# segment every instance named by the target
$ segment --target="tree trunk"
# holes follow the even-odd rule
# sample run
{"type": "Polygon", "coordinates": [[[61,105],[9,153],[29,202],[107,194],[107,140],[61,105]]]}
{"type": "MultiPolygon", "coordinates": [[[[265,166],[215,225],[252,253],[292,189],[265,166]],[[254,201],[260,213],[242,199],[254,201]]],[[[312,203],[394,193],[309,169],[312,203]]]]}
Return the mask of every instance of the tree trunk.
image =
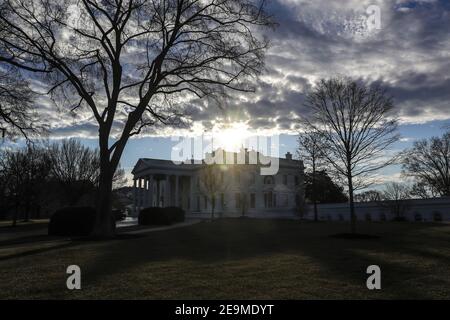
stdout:
{"type": "Polygon", "coordinates": [[[98,195],[96,207],[96,219],[95,226],[93,232],[93,236],[101,238],[112,238],[115,234],[115,220],[112,214],[112,176],[110,168],[105,168],[101,165],[98,191],[98,195]]]}
{"type": "Polygon", "coordinates": [[[17,200],[17,199],[16,197],[15,204],[15,208],[13,218],[12,226],[15,227],[17,224],[18,214],[19,204],[17,200]]]}
{"type": "Polygon", "coordinates": [[[356,220],[354,204],[354,194],[352,176],[350,175],[348,175],[348,181],[349,195],[350,213],[350,217],[351,233],[354,234],[356,233],[356,220]]]}
{"type": "Polygon", "coordinates": [[[115,234],[115,219],[112,214],[112,181],[116,166],[111,162],[108,141],[109,136],[108,131],[101,128],[99,138],[100,160],[100,171],[96,209],[96,219],[93,234],[94,237],[103,238],[112,238],[115,234]]]}
{"type": "Polygon", "coordinates": [[[211,203],[211,220],[214,220],[215,203],[215,199],[214,196],[210,199],[212,200],[211,203]]]}
{"type": "Polygon", "coordinates": [[[312,179],[312,197],[314,209],[314,221],[317,222],[318,220],[317,199],[316,201],[316,169],[315,160],[313,160],[313,164],[312,179]]]}

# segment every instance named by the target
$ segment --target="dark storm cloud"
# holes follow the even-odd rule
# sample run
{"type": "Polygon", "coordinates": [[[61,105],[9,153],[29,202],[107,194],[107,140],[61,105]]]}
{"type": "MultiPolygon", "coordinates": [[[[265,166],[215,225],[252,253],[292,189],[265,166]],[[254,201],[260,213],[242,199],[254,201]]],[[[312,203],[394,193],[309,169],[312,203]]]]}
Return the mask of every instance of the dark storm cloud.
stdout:
{"type": "MultiPolygon", "coordinates": [[[[280,25],[273,31],[265,31],[265,35],[272,41],[266,56],[266,70],[255,84],[256,93],[233,93],[232,98],[226,101],[222,109],[207,101],[193,100],[185,102],[186,113],[192,120],[192,125],[199,123],[208,128],[219,122],[247,121],[252,129],[276,129],[282,131],[295,131],[299,118],[308,114],[309,110],[303,106],[305,95],[319,79],[337,76],[348,76],[371,84],[380,84],[393,96],[397,111],[403,122],[422,122],[450,118],[450,6],[448,1],[427,0],[415,1],[393,0],[380,1],[352,0],[341,1],[317,0],[271,0],[268,9],[280,25]],[[366,10],[373,3],[381,8],[381,30],[368,30],[365,24],[366,10]]],[[[59,134],[81,132],[97,136],[97,127],[82,125],[67,121],[55,131],[59,134]]],[[[148,132],[154,134],[169,134],[164,129],[148,132]]]]}

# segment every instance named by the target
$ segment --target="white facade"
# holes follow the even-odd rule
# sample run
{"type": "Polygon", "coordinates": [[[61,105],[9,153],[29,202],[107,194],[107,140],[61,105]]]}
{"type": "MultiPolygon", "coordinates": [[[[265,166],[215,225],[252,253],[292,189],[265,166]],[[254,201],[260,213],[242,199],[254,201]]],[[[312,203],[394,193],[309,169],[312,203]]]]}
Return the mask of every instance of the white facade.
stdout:
{"type": "MultiPolygon", "coordinates": [[[[290,154],[286,154],[286,158],[278,158],[279,168],[276,175],[260,175],[261,164],[250,164],[249,158],[253,155],[260,156],[258,152],[243,150],[238,153],[232,153],[219,150],[215,152],[224,152],[224,157],[228,162],[216,166],[214,175],[220,178],[220,187],[214,190],[214,211],[219,215],[231,216],[247,214],[264,213],[278,213],[282,214],[295,211],[298,206],[303,202],[303,165],[301,161],[294,160],[290,154]],[[233,161],[245,154],[245,163],[233,161]]],[[[207,164],[203,161],[186,161],[181,164],[176,164],[169,160],[147,159],[139,159],[132,172],[134,179],[134,210],[137,214],[142,208],[156,206],[162,207],[173,206],[178,206],[191,213],[210,213],[212,209],[212,195],[205,189],[203,181],[207,164]]]]}
{"type": "MultiPolygon", "coordinates": [[[[401,207],[401,214],[407,221],[421,221],[425,222],[442,221],[450,221],[450,197],[444,197],[442,198],[418,199],[404,200],[403,203],[396,205],[392,201],[376,202],[355,203],[355,213],[358,221],[386,221],[394,219],[397,212],[396,208],[401,207]]],[[[350,220],[349,203],[318,204],[318,216],[320,220],[350,220]]],[[[305,218],[310,219],[314,219],[314,213],[312,205],[308,206],[307,214],[305,218]]]]}

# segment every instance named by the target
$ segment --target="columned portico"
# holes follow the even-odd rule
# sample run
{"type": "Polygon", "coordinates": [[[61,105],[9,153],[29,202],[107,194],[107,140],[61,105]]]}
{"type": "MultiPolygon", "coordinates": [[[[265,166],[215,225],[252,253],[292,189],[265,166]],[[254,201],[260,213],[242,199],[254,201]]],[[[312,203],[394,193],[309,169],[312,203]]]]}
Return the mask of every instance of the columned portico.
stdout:
{"type": "Polygon", "coordinates": [[[189,212],[212,212],[212,197],[215,197],[215,210],[216,214],[235,215],[240,215],[248,213],[255,213],[296,212],[297,204],[302,196],[300,188],[303,182],[303,168],[301,162],[294,160],[286,155],[285,159],[279,158],[279,171],[274,176],[265,176],[260,174],[258,165],[235,164],[231,163],[217,167],[217,175],[223,183],[223,189],[215,191],[214,196],[203,190],[201,181],[206,164],[189,162],[180,164],[176,164],[169,160],[149,159],[140,159],[133,170],[134,180],[134,203],[135,213],[139,212],[142,208],[154,206],[161,207],[175,206],[180,207],[189,212]]]}
{"type": "Polygon", "coordinates": [[[195,168],[193,165],[176,165],[169,161],[149,159],[142,159],[133,170],[134,178],[133,186],[134,206],[136,215],[142,208],[155,206],[159,207],[176,206],[181,207],[187,211],[193,202],[191,198],[193,194],[191,187],[191,177],[195,168]]]}

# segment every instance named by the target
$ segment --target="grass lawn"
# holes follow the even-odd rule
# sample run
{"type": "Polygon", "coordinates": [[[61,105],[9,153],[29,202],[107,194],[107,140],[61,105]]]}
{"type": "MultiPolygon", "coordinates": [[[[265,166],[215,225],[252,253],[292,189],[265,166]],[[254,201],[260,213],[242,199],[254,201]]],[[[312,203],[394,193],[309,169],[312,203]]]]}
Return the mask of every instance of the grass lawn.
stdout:
{"type": "Polygon", "coordinates": [[[212,222],[204,222],[187,227],[121,238],[116,240],[97,242],[56,239],[15,245],[0,243],[0,298],[75,298],[178,299],[309,299],[313,298],[336,299],[346,298],[369,299],[421,298],[450,299],[450,224],[396,223],[359,223],[358,232],[381,236],[377,239],[355,240],[331,238],[333,234],[347,232],[349,228],[346,223],[331,222],[315,223],[284,220],[225,219],[212,222]],[[366,287],[366,267],[372,264],[380,265],[382,273],[382,291],[369,291],[366,287]],[[66,290],[66,267],[72,264],[80,265],[82,272],[82,290],[66,290]]]}

